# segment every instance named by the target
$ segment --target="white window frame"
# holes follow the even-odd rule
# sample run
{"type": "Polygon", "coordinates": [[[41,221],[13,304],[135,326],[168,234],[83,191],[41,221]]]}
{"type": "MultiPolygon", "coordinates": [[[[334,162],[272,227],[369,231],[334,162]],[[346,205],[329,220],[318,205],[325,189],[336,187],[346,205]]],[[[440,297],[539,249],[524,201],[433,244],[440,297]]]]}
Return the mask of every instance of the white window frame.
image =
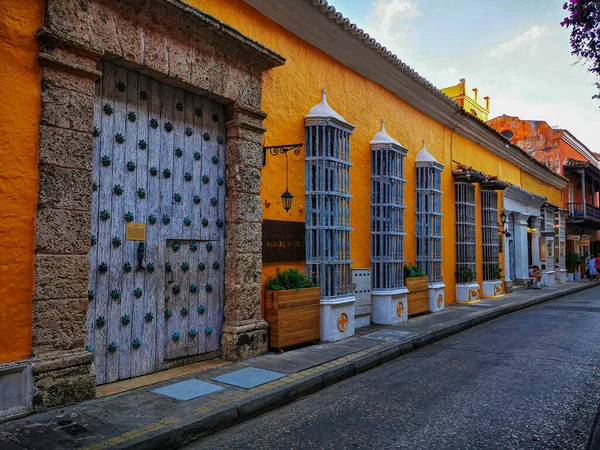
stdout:
{"type": "Polygon", "coordinates": [[[476,190],[473,184],[466,182],[455,182],[456,225],[456,283],[469,283],[474,281],[468,281],[459,275],[463,269],[471,269],[476,275],[476,250],[477,246],[476,239],[476,190]]]}
{"type": "Polygon", "coordinates": [[[401,288],[404,283],[403,271],[404,257],[404,197],[404,160],[408,150],[398,145],[387,143],[385,144],[371,144],[372,189],[371,196],[371,251],[372,285],[373,291],[391,290],[401,288]]]}
{"type": "Polygon", "coordinates": [[[418,266],[427,274],[430,283],[442,282],[442,216],[442,196],[441,183],[443,166],[435,162],[417,164],[416,171],[417,176],[416,187],[416,239],[417,243],[416,260],[418,266]]]}

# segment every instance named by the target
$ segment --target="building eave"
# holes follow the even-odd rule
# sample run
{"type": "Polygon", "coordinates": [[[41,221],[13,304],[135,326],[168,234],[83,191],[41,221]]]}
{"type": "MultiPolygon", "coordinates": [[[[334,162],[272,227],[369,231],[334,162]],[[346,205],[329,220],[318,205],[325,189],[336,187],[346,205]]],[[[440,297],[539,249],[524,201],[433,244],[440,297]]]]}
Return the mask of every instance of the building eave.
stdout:
{"type": "Polygon", "coordinates": [[[593,165],[597,168],[600,168],[600,162],[596,156],[582,143],[573,135],[567,130],[562,130],[563,132],[561,138],[563,141],[574,149],[589,161],[593,165]]]}
{"type": "Polygon", "coordinates": [[[549,169],[509,141],[484,122],[466,112],[448,96],[443,93],[406,64],[337,11],[324,0],[243,0],[248,4],[304,41],[318,48],[347,67],[385,88],[422,113],[459,134],[477,143],[494,154],[518,166],[528,173],[556,188],[563,189],[566,185],[566,180],[549,169]]]}

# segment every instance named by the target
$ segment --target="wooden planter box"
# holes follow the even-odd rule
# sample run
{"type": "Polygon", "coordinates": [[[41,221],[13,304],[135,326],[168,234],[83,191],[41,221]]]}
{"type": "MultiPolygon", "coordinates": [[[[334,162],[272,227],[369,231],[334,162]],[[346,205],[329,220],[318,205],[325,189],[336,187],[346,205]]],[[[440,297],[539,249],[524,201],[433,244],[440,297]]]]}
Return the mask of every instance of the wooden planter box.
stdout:
{"type": "Polygon", "coordinates": [[[405,285],[409,292],[407,297],[408,309],[408,314],[409,316],[422,313],[429,312],[428,289],[428,276],[423,277],[405,278],[405,285]]]}
{"type": "Polygon", "coordinates": [[[320,287],[295,290],[271,291],[267,289],[265,297],[265,319],[269,325],[269,346],[278,349],[315,341],[320,339],[320,287]]]}

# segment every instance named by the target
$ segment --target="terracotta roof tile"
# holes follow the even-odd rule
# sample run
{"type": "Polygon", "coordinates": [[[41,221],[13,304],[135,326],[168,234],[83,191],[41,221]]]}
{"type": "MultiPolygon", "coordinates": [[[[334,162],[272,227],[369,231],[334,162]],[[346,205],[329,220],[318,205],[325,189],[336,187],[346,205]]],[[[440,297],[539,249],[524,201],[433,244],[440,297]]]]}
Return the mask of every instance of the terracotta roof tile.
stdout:
{"type": "Polygon", "coordinates": [[[431,83],[384,46],[373,38],[366,32],[353,23],[326,0],[310,0],[313,6],[319,8],[322,13],[327,15],[330,20],[340,26],[372,49],[404,73],[436,95],[440,100],[446,103],[469,120],[473,121],[493,135],[497,138],[501,139],[508,147],[516,151],[524,152],[527,157],[535,164],[556,176],[560,176],[536,159],[529,155],[521,148],[517,146],[490,126],[487,123],[467,112],[449,97],[431,83]]]}

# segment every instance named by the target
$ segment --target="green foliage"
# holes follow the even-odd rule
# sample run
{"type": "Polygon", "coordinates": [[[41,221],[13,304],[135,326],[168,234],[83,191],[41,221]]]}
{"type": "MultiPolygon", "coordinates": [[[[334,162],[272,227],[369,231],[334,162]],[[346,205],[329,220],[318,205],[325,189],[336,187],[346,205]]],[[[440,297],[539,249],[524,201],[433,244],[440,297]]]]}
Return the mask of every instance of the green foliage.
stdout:
{"type": "Polygon", "coordinates": [[[503,269],[501,268],[499,264],[495,264],[489,267],[490,280],[499,280],[501,277],[501,273],[503,269]]]}
{"type": "Polygon", "coordinates": [[[572,251],[568,251],[566,254],[565,258],[565,262],[567,269],[568,273],[574,273],[583,260],[583,258],[581,257],[576,253],[572,251]]]}
{"type": "Polygon", "coordinates": [[[407,278],[411,278],[422,277],[426,276],[426,273],[419,266],[410,264],[411,263],[408,263],[404,265],[404,277],[407,278]]]}
{"type": "Polygon", "coordinates": [[[469,267],[465,267],[455,272],[456,280],[459,283],[470,283],[475,281],[477,275],[476,271],[469,267]]]}
{"type": "Polygon", "coordinates": [[[310,276],[293,268],[287,269],[281,272],[278,267],[276,277],[269,277],[266,282],[266,289],[275,291],[284,290],[297,290],[303,288],[311,288],[317,286],[313,277],[310,276]]]}

